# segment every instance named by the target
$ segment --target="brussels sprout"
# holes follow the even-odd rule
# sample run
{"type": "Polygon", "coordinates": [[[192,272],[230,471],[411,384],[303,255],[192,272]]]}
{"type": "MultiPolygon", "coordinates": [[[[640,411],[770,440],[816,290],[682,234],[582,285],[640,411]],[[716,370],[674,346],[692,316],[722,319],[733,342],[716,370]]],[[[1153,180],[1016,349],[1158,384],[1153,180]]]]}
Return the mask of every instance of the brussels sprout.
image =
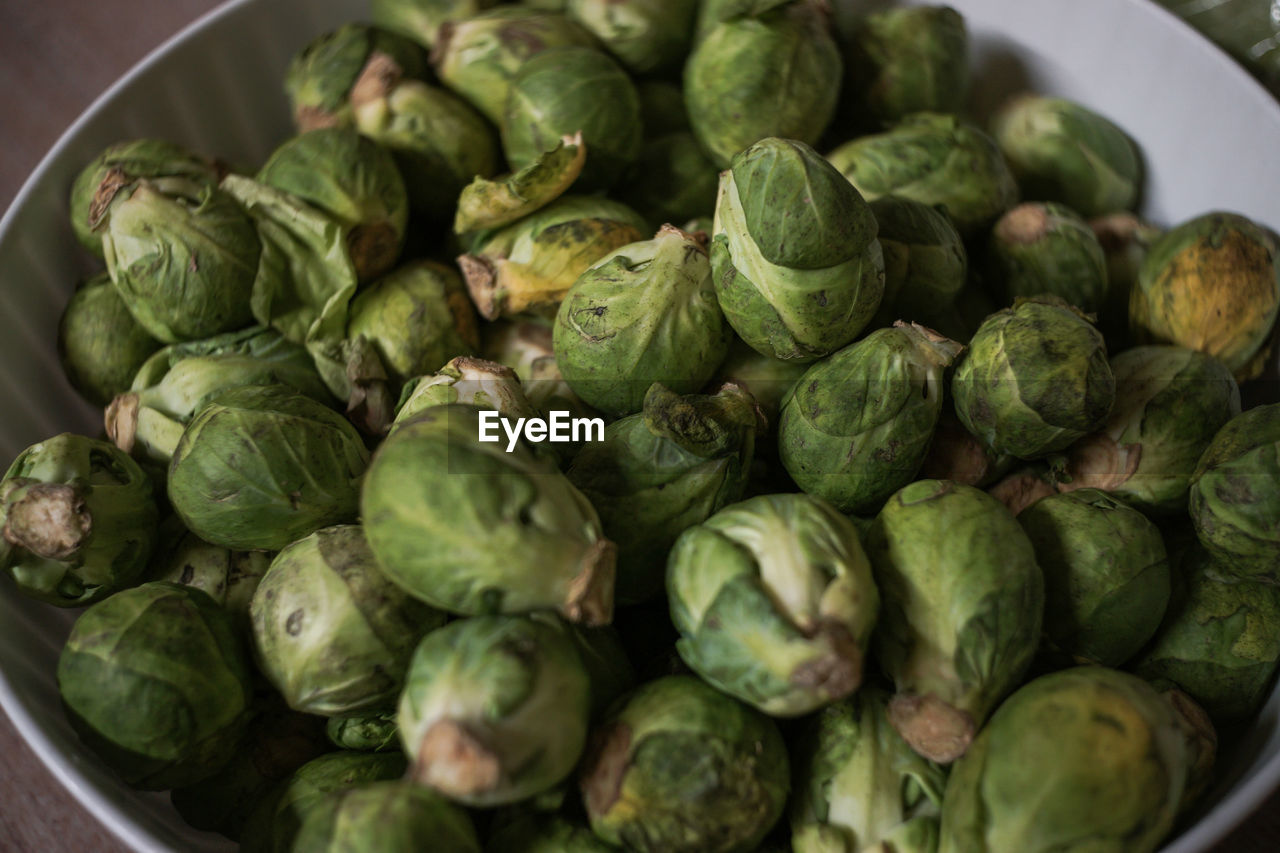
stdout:
{"type": "Polygon", "coordinates": [[[142,363],[162,345],[135,320],[105,272],[82,282],[64,308],[59,324],[57,342],[59,358],[68,381],[85,399],[97,406],[106,406],[114,396],[127,390],[142,363]]]}
{"type": "Polygon", "coordinates": [[[0,481],[0,567],[16,581],[19,591],[47,603],[65,607],[88,605],[135,583],[146,567],[156,542],[157,512],[150,479],[132,459],[109,443],[66,433],[28,447],[19,454],[0,481]]]}
{"type": "Polygon", "coordinates": [[[1185,510],[1191,477],[1201,456],[1219,429],[1241,411],[1239,388],[1229,370],[1214,357],[1175,346],[1145,346],[1124,351],[1110,360],[1117,391],[1114,405],[1102,429],[1079,440],[1067,450],[1063,473],[1068,483],[1061,488],[1099,488],[1148,513],[1170,514],[1185,510]]]}
{"type": "Polygon", "coordinates": [[[875,512],[886,498],[914,478],[928,450],[942,407],[944,372],[963,347],[925,327],[898,322],[892,328],[880,329],[812,366],[796,383],[782,406],[778,443],[781,462],[801,489],[831,502],[843,512],[875,512]]]}
{"type": "Polygon", "coordinates": [[[554,349],[558,367],[574,392],[591,406],[616,417],[640,411],[650,385],[659,380],[676,393],[691,393],[702,387],[715,371],[727,352],[728,332],[715,297],[705,243],[667,224],[653,239],[621,247],[600,260],[578,278],[559,307],[554,330],[554,349]]]}
{"type": "Polygon", "coordinates": [[[787,758],[782,738],[772,720],[690,676],[670,676],[640,686],[595,733],[579,774],[590,826],[602,840],[637,851],[752,851],[782,814],[789,789],[787,758]]]}
{"type": "Polygon", "coordinates": [[[570,620],[590,625],[607,624],[612,612],[615,546],[601,535],[597,514],[583,495],[544,457],[535,456],[523,442],[500,443],[497,424],[488,424],[492,442],[480,442],[482,411],[471,405],[436,406],[400,426],[379,448],[364,479],[361,510],[369,543],[386,575],[412,595],[450,612],[465,614],[557,609],[570,620]]]}
{"type": "Polygon", "coordinates": [[[287,546],[274,558],[253,599],[251,608],[254,636],[261,670],[295,711],[334,717],[384,707],[397,697],[412,650],[422,636],[444,624],[445,616],[409,596],[381,573],[359,524],[324,528],[287,546]]]}
{"type": "Polygon", "coordinates": [[[1232,574],[1280,580],[1280,497],[1276,487],[1280,466],[1280,403],[1254,407],[1232,418],[1215,435],[1200,458],[1190,479],[1189,510],[1193,526],[1202,545],[1232,574]]]}
{"type": "Polygon", "coordinates": [[[213,397],[232,388],[248,385],[283,384],[325,405],[333,402],[306,349],[283,338],[279,333],[259,326],[202,340],[171,345],[150,357],[137,371],[130,389],[113,399],[105,412],[106,435],[121,449],[139,459],[168,465],[187,423],[213,397]]]}
{"type": "Polygon", "coordinates": [[[73,183],[69,201],[71,226],[78,241],[99,258],[103,257],[102,233],[109,223],[111,206],[120,189],[139,179],[147,179],[159,186],[216,185],[220,177],[219,167],[173,143],[154,139],[141,139],[112,144],[81,170],[73,183]]]}
{"type": "Polygon", "coordinates": [[[576,416],[590,416],[597,414],[576,396],[562,376],[554,355],[552,326],[533,320],[524,320],[519,322],[503,321],[486,324],[482,350],[486,357],[509,367],[515,371],[527,399],[544,417],[554,410],[567,411],[576,416]]]}
{"type": "Polygon", "coordinates": [[[472,357],[460,357],[449,361],[436,375],[419,377],[406,384],[397,408],[393,429],[433,406],[461,403],[495,411],[508,418],[538,417],[538,413],[525,396],[515,372],[504,365],[472,357]]]}
{"type": "Polygon", "coordinates": [[[912,114],[886,132],[854,139],[833,151],[828,158],[869,201],[891,193],[932,206],[942,206],[962,236],[974,236],[1017,202],[1017,186],[994,141],[975,127],[954,116],[928,112],[912,114]]]}
{"type": "Polygon", "coordinates": [[[1153,244],[1141,266],[1129,303],[1130,329],[1139,343],[1173,343],[1216,356],[1242,380],[1256,377],[1263,370],[1269,353],[1268,341],[1280,307],[1280,254],[1274,234],[1241,216],[1229,213],[1209,213],[1188,221],[1168,231],[1153,244]]]}
{"type": "Polygon", "coordinates": [[[617,848],[601,840],[586,826],[581,826],[558,815],[523,814],[505,823],[491,833],[485,853],[613,853],[617,848]]]}
{"type": "Polygon", "coordinates": [[[694,22],[698,7],[696,0],[567,0],[566,14],[593,34],[631,73],[662,75],[671,71],[678,71],[690,51],[694,22]]]}
{"type": "Polygon", "coordinates": [[[758,426],[758,432],[763,435],[776,429],[782,404],[796,382],[810,368],[807,363],[776,359],[758,352],[735,335],[731,341],[728,354],[709,386],[718,387],[731,383],[746,390],[754,400],[762,421],[758,426]]]}
{"type": "Polygon", "coordinates": [[[362,91],[354,108],[357,129],[390,149],[402,175],[413,212],[432,226],[449,224],[460,191],[474,176],[489,177],[499,169],[497,140],[488,122],[467,102],[446,90],[415,80],[401,80],[394,76],[384,76],[378,80],[379,85],[362,91]]]}
{"type": "Polygon", "coordinates": [[[866,122],[892,122],[921,111],[960,113],[967,99],[969,79],[968,40],[964,17],[948,6],[923,6],[914,8],[898,8],[870,14],[859,21],[846,50],[848,90],[844,97],[866,122]]]}
{"type": "Polygon", "coordinates": [[[714,29],[717,24],[742,18],[759,18],[777,8],[788,4],[792,0],[704,0],[699,6],[695,36],[695,43],[700,42],[714,29]]]}
{"type": "Polygon", "coordinates": [[[436,371],[452,358],[470,354],[479,344],[475,315],[462,282],[454,269],[433,261],[420,261],[398,269],[361,292],[351,302],[347,330],[348,337],[353,339],[362,336],[372,343],[391,379],[398,387],[410,377],[436,371]]]}
{"type": "Polygon", "coordinates": [[[391,155],[375,142],[348,128],[322,128],[296,136],[278,147],[259,171],[256,180],[297,197],[328,214],[343,225],[348,250],[359,279],[365,281],[382,274],[394,265],[403,244],[408,217],[408,199],[403,181],[391,155]]]}
{"type": "Polygon", "coordinates": [[[248,656],[225,611],[201,590],[164,582],[152,582],[117,593],[83,612],[74,625],[57,665],[58,688],[70,723],[85,744],[130,786],[146,790],[160,790],[191,784],[211,775],[227,762],[245,734],[250,717],[251,688],[248,656]]]}
{"type": "Polygon", "coordinates": [[[794,853],[836,853],[889,850],[899,853],[936,853],[945,771],[935,764],[916,755],[889,723],[887,708],[889,697],[878,688],[865,688],[854,696],[831,705],[808,721],[797,750],[793,752],[793,783],[796,793],[790,807],[791,843],[794,853]]]}
{"type": "Polygon", "coordinates": [[[421,79],[429,72],[422,47],[406,36],[360,23],[348,23],[313,40],[294,56],[286,72],[284,87],[292,107],[294,123],[300,132],[329,127],[349,127],[353,125],[352,101],[371,87],[378,88],[385,77],[421,79]]]}
{"type": "Polygon", "coordinates": [[[1090,220],[1089,224],[1102,247],[1106,259],[1107,273],[1106,299],[1099,313],[1099,327],[1103,331],[1109,351],[1117,352],[1129,346],[1129,303],[1142,263],[1154,242],[1163,234],[1163,230],[1127,212],[1119,212],[1090,220]]]}
{"type": "Polygon", "coordinates": [[[174,508],[192,532],[211,543],[242,550],[277,550],[321,527],[354,519],[358,508],[359,481],[370,456],[352,425],[332,410],[279,384],[235,388],[212,399],[189,423],[174,452],[168,482],[168,494],[174,508]]]}
{"type": "Polygon", "coordinates": [[[983,487],[1000,474],[1008,457],[998,456],[964,428],[951,406],[944,406],[933,434],[933,439],[918,472],[919,479],[950,480],[970,486],[983,487]]]}
{"type": "Polygon", "coordinates": [[[668,562],[667,585],[673,622],[681,635],[676,647],[684,661],[710,684],[774,716],[801,715],[854,692],[861,682],[867,648],[880,600],[854,525],[821,499],[799,494],[759,496],[719,511],[708,520],[685,531],[672,548],[668,562]]]}
{"type": "Polygon", "coordinates": [[[229,194],[207,183],[176,179],[159,182],[141,178],[116,186],[110,206],[111,214],[102,233],[102,247],[111,279],[134,318],[152,336],[165,343],[198,339],[245,327],[254,321],[249,302],[262,248],[252,221],[229,194]]]}
{"type": "Polygon", "coordinates": [[[1127,853],[1153,853],[1172,827],[1190,766],[1182,731],[1170,707],[1143,681],[1127,674],[1098,667],[1081,667],[1043,676],[1020,689],[1003,704],[950,775],[943,800],[940,853],[992,853],[1015,850],[1027,853],[1080,853],[1103,850],[1123,850],[1127,853]]]}
{"type": "Polygon", "coordinates": [[[737,153],[765,137],[780,137],[811,145],[816,143],[834,114],[842,71],[841,57],[830,32],[829,7],[818,0],[798,0],[758,16],[726,20],[716,25],[695,46],[684,67],[684,91],[693,132],[718,166],[727,167],[737,153]]]}
{"type": "Polygon", "coordinates": [[[514,173],[492,180],[477,177],[464,189],[459,197],[453,225],[454,233],[459,234],[508,225],[541,208],[560,196],[575,182],[585,163],[586,149],[580,133],[563,136],[555,147],[540,154],[533,162],[514,173]]]}
{"type": "Polygon", "coordinates": [[[625,173],[614,193],[642,215],[656,228],[665,223],[682,223],[701,216],[710,216],[715,207],[719,177],[718,172],[689,131],[679,131],[645,141],[632,167],[625,173]]]}
{"type": "Polygon", "coordinates": [[[532,310],[550,310],[556,308],[580,274],[614,250],[642,239],[647,226],[642,217],[623,204],[602,197],[564,196],[525,218],[488,235],[471,252],[458,258],[473,301],[482,317],[491,320],[532,310]]]}
{"type": "Polygon", "coordinates": [[[656,382],[646,394],[642,413],[623,418],[605,427],[603,441],[586,443],[576,456],[566,474],[599,512],[604,533],[619,546],[615,596],[618,603],[629,604],[645,601],[663,590],[667,554],[678,536],[690,526],[702,523],[725,506],[741,499],[751,465],[758,421],[750,395],[736,386],[728,385],[715,394],[681,396],[656,382]]]}
{"type": "Polygon", "coordinates": [[[638,96],[626,72],[605,54],[591,47],[571,46],[545,50],[523,63],[510,80],[501,127],[504,154],[512,167],[519,170],[535,162],[540,155],[554,148],[563,135],[581,133],[589,153],[575,187],[584,192],[610,188],[641,151],[642,129],[638,96]]]}
{"type": "Polygon", "coordinates": [[[480,853],[481,848],[470,816],[464,810],[422,787],[403,781],[380,781],[340,789],[327,794],[306,817],[299,827],[293,849],[299,851],[360,851],[364,853],[412,853],[426,849],[439,849],[464,853],[480,853]]]}
{"type": "Polygon", "coordinates": [[[883,672],[894,680],[898,689],[888,708],[892,725],[919,754],[946,764],[963,755],[993,707],[1018,683],[1033,658],[1040,638],[1045,597],[1044,582],[1031,542],[1008,510],[993,498],[972,487],[946,481],[922,480],[903,488],[887,501],[867,535],[867,548],[883,600],[877,654],[883,672]]]}
{"type": "Polygon", "coordinates": [[[960,236],[945,214],[922,203],[894,196],[883,196],[871,202],[870,207],[879,227],[877,237],[883,255],[885,272],[883,297],[871,325],[875,327],[888,326],[896,320],[928,322],[937,317],[954,303],[965,284],[968,267],[967,254],[960,236]]]}
{"type": "Polygon", "coordinates": [[[276,783],[286,779],[303,765],[330,750],[330,745],[325,741],[323,721],[319,718],[290,711],[281,702],[254,716],[244,742],[228,763],[213,775],[199,782],[174,789],[170,796],[171,802],[186,823],[199,830],[216,832],[237,841],[255,809],[276,783]]]}
{"type": "Polygon", "coordinates": [[[878,308],[884,286],[884,267],[874,214],[857,192],[807,144],[769,137],[734,156],[732,167],[721,174],[711,250],[712,276],[720,306],[739,337],[763,354],[782,359],[815,360],[843,346],[856,337],[878,308]]]}
{"type": "Polygon", "coordinates": [[[1138,200],[1141,185],[1142,169],[1139,151],[1124,131],[1106,118],[1072,101],[1036,95],[1022,95],[1004,105],[992,120],[993,135],[1026,197],[1065,204],[1086,218],[1134,208],[1138,200]]]}
{"type": "Polygon", "coordinates": [[[368,753],[343,751],[328,754],[312,760],[300,767],[285,784],[270,792],[251,816],[241,835],[241,850],[245,853],[290,853],[300,829],[312,814],[329,810],[327,795],[333,792],[355,788],[371,783],[398,779],[406,770],[406,758],[400,753],[368,753]]]}
{"type": "Polygon", "coordinates": [[[146,579],[153,581],[166,581],[196,588],[206,593],[229,613],[237,629],[248,637],[250,603],[271,562],[271,555],[260,551],[237,551],[206,542],[181,526],[180,519],[172,515],[161,528],[163,546],[158,551],[146,579]],[[169,533],[169,541],[165,542],[165,533],[169,533]]]}
{"type": "Polygon", "coordinates": [[[500,0],[370,0],[370,15],[374,24],[413,39],[428,48],[435,46],[440,26],[446,23],[468,18],[499,4],[500,0]]]}
{"type": "Polygon", "coordinates": [[[1157,630],[1170,597],[1170,568],[1159,529],[1140,512],[1095,489],[1084,489],[1040,499],[1017,517],[1032,544],[1045,581],[1044,633],[1054,650],[1082,662],[1118,667],[1138,652],[1157,630]]]}
{"type": "Polygon", "coordinates": [[[1032,297],[1047,293],[1058,296],[1083,311],[1096,313],[1106,302],[1108,282],[1106,258],[1100,242],[1086,221],[1063,205],[1043,202],[1026,202],[1006,212],[995,224],[987,244],[986,282],[1007,304],[1020,297],[1032,297]]]}
{"type": "Polygon", "coordinates": [[[1102,336],[1085,317],[1058,297],[1044,296],[1017,300],[1013,306],[988,317],[974,335],[952,378],[951,389],[957,415],[966,428],[993,450],[1029,460],[1063,448],[1105,424],[1116,395],[1116,385],[1102,336]]]}
{"type": "Polygon", "coordinates": [[[578,24],[562,14],[518,6],[502,6],[468,18],[446,22],[439,29],[432,54],[432,62],[439,77],[445,84],[464,97],[495,124],[501,125],[511,79],[524,63],[535,55],[550,48],[569,46],[593,47],[593,37],[578,24]]]}
{"type": "Polygon", "coordinates": [[[400,745],[396,711],[368,711],[354,715],[329,718],[325,731],[330,742],[341,749],[375,752],[400,750],[400,745]]]}
{"type": "Polygon", "coordinates": [[[571,773],[586,740],[590,699],[589,679],[566,628],[553,616],[481,616],[454,622],[426,637],[414,653],[398,708],[402,743],[412,762],[409,777],[451,798],[475,807],[511,803],[546,790],[571,773]]]}

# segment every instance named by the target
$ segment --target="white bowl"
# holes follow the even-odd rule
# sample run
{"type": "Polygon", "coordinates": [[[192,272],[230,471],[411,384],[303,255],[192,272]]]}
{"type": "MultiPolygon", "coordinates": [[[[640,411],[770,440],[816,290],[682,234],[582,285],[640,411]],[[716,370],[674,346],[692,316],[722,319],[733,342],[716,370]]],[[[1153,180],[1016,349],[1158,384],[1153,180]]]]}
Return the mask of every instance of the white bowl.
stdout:
{"type": "MultiPolygon", "coordinates": [[[[233,0],[172,38],[101,96],[59,140],[19,193],[0,225],[0,365],[0,401],[0,463],[6,464],[25,446],[65,430],[97,434],[100,414],[77,397],[64,380],[54,349],[58,316],[77,279],[94,269],[67,225],[66,198],[74,174],[103,147],[120,139],[159,135],[240,164],[257,164],[290,132],[289,112],[280,86],[289,57],[309,39],[348,20],[365,18],[367,0],[233,0]]],[[[1169,224],[1212,209],[1236,210],[1277,228],[1280,219],[1280,107],[1242,69],[1170,14],[1145,0],[950,0],[968,19],[974,41],[975,83],[987,107],[995,96],[1024,86],[1079,100],[1123,125],[1143,147],[1149,178],[1144,213],[1169,224]]],[[[108,828],[137,850],[224,851],[236,849],[226,839],[187,828],[170,806],[166,795],[129,791],[79,743],[63,716],[53,676],[59,652],[75,615],[21,597],[10,582],[0,582],[0,704],[51,772],[108,828]]],[[[1198,822],[1164,848],[1169,853],[1205,851],[1246,816],[1280,783],[1280,696],[1277,691],[1253,725],[1233,734],[1239,741],[1222,759],[1216,784],[1198,822]]]]}

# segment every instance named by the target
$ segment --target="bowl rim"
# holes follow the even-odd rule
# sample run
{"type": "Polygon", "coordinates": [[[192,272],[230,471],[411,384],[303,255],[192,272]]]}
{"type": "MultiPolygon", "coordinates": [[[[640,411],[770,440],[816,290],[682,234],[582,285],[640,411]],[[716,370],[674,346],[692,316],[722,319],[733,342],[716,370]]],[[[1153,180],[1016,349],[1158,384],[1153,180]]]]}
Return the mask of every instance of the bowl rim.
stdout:
{"type": "MultiPolygon", "coordinates": [[[[63,753],[43,732],[30,711],[19,700],[5,672],[0,668],[0,706],[28,746],[55,779],[107,830],[126,846],[139,851],[163,850],[150,830],[128,812],[111,802],[80,770],[71,753],[63,753]]],[[[0,243],[7,237],[20,213],[67,148],[71,146],[82,129],[110,107],[115,98],[165,58],[199,36],[211,23],[266,0],[225,0],[162,41],[99,94],[58,137],[20,187],[0,219],[0,243]]],[[[1204,853],[1260,808],[1262,802],[1280,786],[1280,750],[1259,768],[1253,777],[1237,787],[1162,848],[1159,853],[1204,853]]],[[[1161,21],[1163,26],[1177,32],[1180,39],[1191,38],[1210,48],[1216,64],[1263,109],[1280,109],[1277,98],[1234,57],[1169,9],[1153,0],[1122,0],[1161,21]]],[[[1273,681],[1272,695],[1280,689],[1273,681]]]]}

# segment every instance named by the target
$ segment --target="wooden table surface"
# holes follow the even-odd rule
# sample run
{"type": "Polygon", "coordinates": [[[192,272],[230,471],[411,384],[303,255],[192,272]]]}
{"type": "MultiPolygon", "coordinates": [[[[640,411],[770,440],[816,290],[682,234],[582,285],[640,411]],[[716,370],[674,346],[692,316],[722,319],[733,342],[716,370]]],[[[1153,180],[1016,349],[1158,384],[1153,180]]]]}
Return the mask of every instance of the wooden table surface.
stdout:
{"type": "MultiPolygon", "coordinates": [[[[217,5],[217,0],[0,0],[0,211],[5,210],[30,171],[71,121],[107,86],[154,47],[201,14],[217,5]]],[[[7,717],[0,715],[0,853],[61,852],[126,853],[126,849],[59,786],[16,732],[7,717]]],[[[1212,853],[1272,853],[1280,848],[1280,795],[1279,791],[1212,853]]]]}

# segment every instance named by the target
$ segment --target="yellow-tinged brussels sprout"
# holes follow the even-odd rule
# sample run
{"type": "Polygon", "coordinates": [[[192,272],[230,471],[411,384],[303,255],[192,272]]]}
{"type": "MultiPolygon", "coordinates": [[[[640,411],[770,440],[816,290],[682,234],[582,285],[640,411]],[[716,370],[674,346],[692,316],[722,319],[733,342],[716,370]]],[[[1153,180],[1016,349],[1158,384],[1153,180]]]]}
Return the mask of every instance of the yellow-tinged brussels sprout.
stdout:
{"type": "Polygon", "coordinates": [[[459,235],[474,231],[502,227],[532,213],[559,197],[575,182],[585,163],[586,149],[580,133],[564,136],[554,148],[543,152],[528,165],[513,173],[492,180],[476,177],[462,192],[459,198],[453,225],[454,232],[459,235]]]}
{"type": "Polygon", "coordinates": [[[817,498],[798,494],[758,496],[726,508],[682,534],[671,550],[667,568],[667,586],[673,622],[681,635],[676,647],[685,662],[712,685],[774,716],[797,716],[856,691],[862,680],[865,659],[880,600],[855,527],[829,504],[817,498]]]}
{"type": "Polygon", "coordinates": [[[1105,850],[1153,853],[1172,827],[1191,767],[1185,737],[1171,707],[1151,687],[1135,676],[1099,667],[1081,667],[1044,676],[1019,689],[1000,707],[964,757],[953,767],[944,796],[939,853],[1082,853],[1105,850]]]}
{"type": "Polygon", "coordinates": [[[16,581],[19,591],[45,602],[63,607],[90,604],[135,583],[145,569],[156,542],[157,511],[151,481],[134,460],[107,442],[65,433],[29,447],[19,454],[0,481],[0,567],[16,581]]]}
{"type": "Polygon", "coordinates": [[[1280,307],[1280,253],[1274,233],[1234,213],[1208,213],[1172,228],[1155,242],[1144,259],[1130,297],[1130,328],[1138,343],[1171,343],[1208,353],[1220,359],[1241,381],[1259,376],[1269,354],[1268,341],[1280,307]]]}
{"type": "Polygon", "coordinates": [[[439,28],[445,23],[471,17],[498,4],[501,0],[370,0],[370,14],[374,24],[413,39],[428,48],[433,47],[437,40],[439,28]]]}
{"type": "Polygon", "coordinates": [[[1018,298],[1052,294],[1085,312],[1097,312],[1107,303],[1108,269],[1103,247],[1087,222],[1068,208],[1060,204],[1039,202],[1026,202],[1006,212],[996,223],[987,242],[984,282],[1008,305],[1018,298]]]}
{"type": "Polygon", "coordinates": [[[541,793],[568,776],[578,761],[586,740],[590,702],[590,682],[567,628],[554,615],[538,614],[531,616],[479,616],[454,622],[426,637],[415,651],[398,707],[401,739],[411,761],[410,778],[464,804],[483,807],[514,802],[541,793]]]}
{"type": "Polygon", "coordinates": [[[80,284],[64,308],[59,324],[57,345],[61,364],[70,383],[87,401],[104,407],[118,394],[128,390],[138,369],[162,344],[135,320],[105,272],[80,284]]]}
{"type": "Polygon", "coordinates": [[[355,853],[411,853],[427,849],[449,850],[453,853],[480,853],[481,848],[470,815],[464,810],[425,788],[407,781],[378,781],[330,792],[308,815],[299,827],[293,849],[299,851],[351,851],[355,853]]]}
{"type": "Polygon", "coordinates": [[[705,242],[669,225],[662,228],[652,240],[625,245],[596,262],[575,281],[560,305],[554,328],[554,349],[558,367],[574,392],[589,405],[618,417],[640,411],[651,384],[661,382],[675,393],[691,393],[701,388],[717,369],[727,350],[729,333],[715,298],[705,242]]]}
{"type": "Polygon", "coordinates": [[[876,650],[882,671],[895,681],[897,691],[888,708],[892,725],[919,754],[946,764],[963,755],[991,711],[1020,681],[1039,645],[1044,605],[1044,581],[1031,542],[1008,510],[992,497],[972,487],[947,481],[921,480],[902,489],[889,499],[871,527],[866,543],[883,603],[876,650]]]}
{"type": "Polygon", "coordinates": [[[212,775],[229,760],[244,736],[250,717],[251,687],[248,654],[227,613],[201,590],[164,582],[152,582],[118,593],[86,610],[75,623],[58,662],[57,680],[62,700],[72,726],[87,746],[130,786],[146,790],[161,790],[193,783],[212,775]]]}

